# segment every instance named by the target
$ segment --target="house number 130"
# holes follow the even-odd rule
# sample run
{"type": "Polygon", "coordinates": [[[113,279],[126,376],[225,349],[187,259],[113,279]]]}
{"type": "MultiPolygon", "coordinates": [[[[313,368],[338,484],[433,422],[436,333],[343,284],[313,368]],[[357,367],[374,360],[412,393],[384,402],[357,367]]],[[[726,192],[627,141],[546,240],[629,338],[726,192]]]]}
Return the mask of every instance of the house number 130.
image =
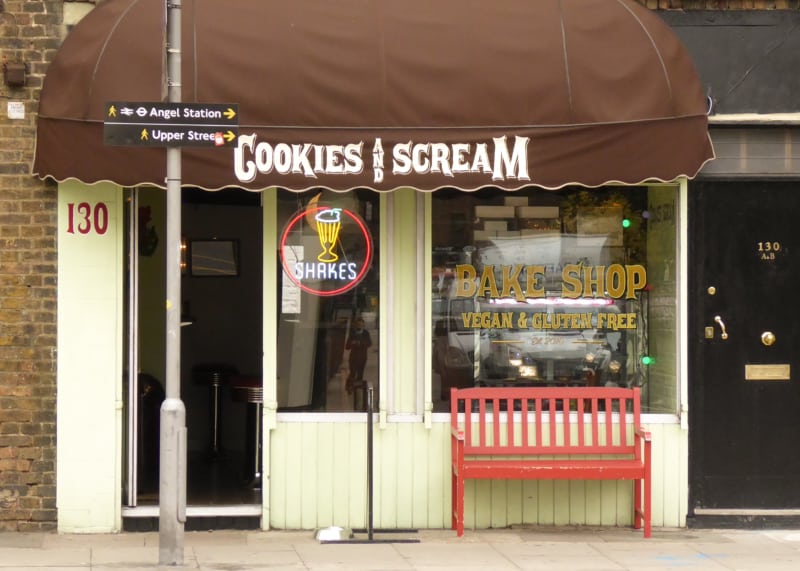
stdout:
{"type": "Polygon", "coordinates": [[[101,236],[106,233],[108,229],[108,222],[109,218],[107,205],[102,202],[92,205],[86,202],[76,204],[74,203],[67,203],[68,210],[67,233],[73,234],[77,231],[80,234],[88,234],[93,231],[101,236]]]}
{"type": "Polygon", "coordinates": [[[758,242],[758,252],[778,252],[781,250],[781,246],[780,242],[758,242]]]}

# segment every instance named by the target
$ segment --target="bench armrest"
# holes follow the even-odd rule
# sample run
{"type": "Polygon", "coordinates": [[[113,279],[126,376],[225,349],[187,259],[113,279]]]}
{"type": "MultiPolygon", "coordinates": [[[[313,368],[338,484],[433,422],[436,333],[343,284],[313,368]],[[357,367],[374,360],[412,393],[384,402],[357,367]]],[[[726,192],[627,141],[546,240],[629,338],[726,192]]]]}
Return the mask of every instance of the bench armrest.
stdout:
{"type": "Polygon", "coordinates": [[[454,427],[451,427],[451,436],[455,439],[463,442],[465,439],[464,433],[463,429],[454,427]]]}
{"type": "Polygon", "coordinates": [[[634,429],[635,434],[641,438],[646,442],[652,442],[652,437],[651,432],[644,429],[643,427],[639,426],[634,429]]]}

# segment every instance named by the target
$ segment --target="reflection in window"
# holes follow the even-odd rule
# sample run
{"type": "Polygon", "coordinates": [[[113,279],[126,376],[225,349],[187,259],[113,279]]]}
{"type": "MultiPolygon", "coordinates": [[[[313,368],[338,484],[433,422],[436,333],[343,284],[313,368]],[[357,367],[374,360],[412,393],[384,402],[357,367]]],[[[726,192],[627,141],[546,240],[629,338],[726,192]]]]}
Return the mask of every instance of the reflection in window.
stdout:
{"type": "Polygon", "coordinates": [[[317,190],[300,194],[284,191],[278,192],[278,226],[276,230],[280,249],[278,300],[277,388],[279,411],[315,411],[342,412],[366,410],[366,386],[374,388],[374,402],[378,402],[378,384],[379,294],[377,249],[378,229],[378,194],[368,191],[337,193],[317,190]]]}
{"type": "Polygon", "coordinates": [[[673,187],[566,189],[557,192],[532,189],[511,193],[490,189],[469,193],[445,190],[434,193],[432,218],[433,376],[435,410],[447,410],[450,388],[474,386],[641,386],[645,411],[676,412],[677,404],[675,285],[676,220],[675,215],[676,191],[673,187]]]}

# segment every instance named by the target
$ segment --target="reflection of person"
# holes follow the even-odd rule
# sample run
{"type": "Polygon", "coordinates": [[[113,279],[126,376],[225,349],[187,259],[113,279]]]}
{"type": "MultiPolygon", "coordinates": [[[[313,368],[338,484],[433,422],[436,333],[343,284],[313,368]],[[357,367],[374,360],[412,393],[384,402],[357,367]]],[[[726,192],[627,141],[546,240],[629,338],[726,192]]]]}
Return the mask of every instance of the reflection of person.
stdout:
{"type": "Polygon", "coordinates": [[[346,384],[347,391],[351,393],[353,382],[362,381],[367,358],[367,351],[372,344],[370,335],[364,326],[364,320],[359,317],[353,323],[354,328],[351,330],[344,349],[349,349],[349,374],[346,384]]]}
{"type": "Polygon", "coordinates": [[[331,326],[329,330],[330,351],[328,365],[328,378],[332,377],[338,373],[341,366],[344,354],[347,329],[347,318],[339,318],[331,326]]]}

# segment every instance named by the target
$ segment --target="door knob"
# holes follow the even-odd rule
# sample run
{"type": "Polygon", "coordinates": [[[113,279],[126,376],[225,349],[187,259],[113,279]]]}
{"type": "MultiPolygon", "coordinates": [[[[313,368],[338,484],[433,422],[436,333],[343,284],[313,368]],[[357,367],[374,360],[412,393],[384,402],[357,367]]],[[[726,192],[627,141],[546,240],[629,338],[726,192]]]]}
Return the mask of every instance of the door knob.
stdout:
{"type": "Polygon", "coordinates": [[[766,331],[761,334],[761,339],[762,343],[766,346],[770,346],[774,344],[776,340],[776,336],[771,331],[766,331]]]}
{"type": "Polygon", "coordinates": [[[714,317],[714,321],[719,324],[722,334],[721,332],[721,337],[724,341],[725,340],[729,337],[726,331],[726,327],[722,319],[719,315],[718,315],[714,317]]]}

